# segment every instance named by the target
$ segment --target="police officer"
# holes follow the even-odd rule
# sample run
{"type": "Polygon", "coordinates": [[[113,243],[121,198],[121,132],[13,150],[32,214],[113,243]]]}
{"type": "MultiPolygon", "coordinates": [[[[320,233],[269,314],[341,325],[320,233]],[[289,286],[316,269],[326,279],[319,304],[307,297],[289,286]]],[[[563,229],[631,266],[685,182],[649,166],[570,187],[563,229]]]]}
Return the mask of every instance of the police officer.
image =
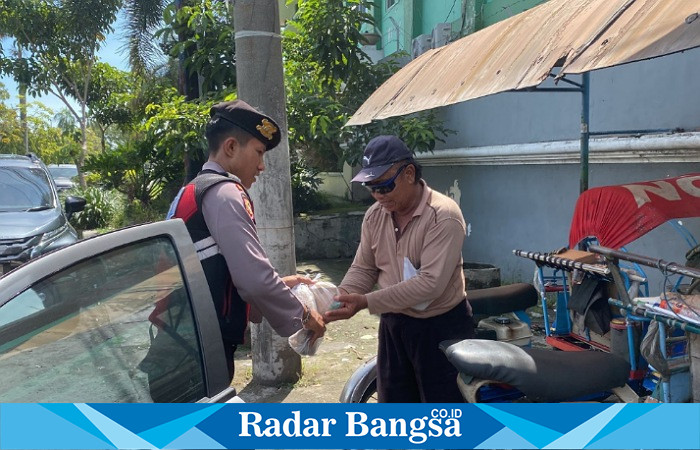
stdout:
{"type": "Polygon", "coordinates": [[[264,168],[263,154],[279,145],[281,136],[279,127],[272,119],[240,100],[217,103],[210,109],[210,119],[206,127],[209,157],[198,176],[180,191],[171,206],[168,216],[182,218],[185,222],[203,266],[219,318],[230,375],[233,376],[233,355],[237,345],[242,343],[248,320],[259,323],[263,315],[276,332],[285,338],[302,328],[314,331],[313,341],[325,333],[325,325],[320,314],[305,307],[292,293],[290,288],[299,283],[313,283],[310,279],[296,275],[280,278],[270,263],[257,235],[253,203],[247,191],[264,168]]]}

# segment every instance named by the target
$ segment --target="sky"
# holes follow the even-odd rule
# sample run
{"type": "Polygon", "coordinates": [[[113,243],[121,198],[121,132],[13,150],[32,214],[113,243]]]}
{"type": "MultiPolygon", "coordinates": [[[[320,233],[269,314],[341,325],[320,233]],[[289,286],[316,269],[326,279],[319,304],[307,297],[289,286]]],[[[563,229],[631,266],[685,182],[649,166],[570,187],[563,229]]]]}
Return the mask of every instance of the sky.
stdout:
{"type": "MultiPolygon", "coordinates": [[[[123,34],[125,28],[124,23],[125,19],[123,15],[119,14],[113,27],[115,31],[107,35],[102,47],[98,53],[98,57],[101,62],[105,62],[121,70],[129,71],[128,60],[128,52],[121,49],[127,41],[123,34]]],[[[56,96],[50,94],[45,96],[33,98],[29,97],[27,102],[39,101],[50,108],[56,113],[65,108],[65,104],[56,96]]],[[[11,106],[18,106],[17,91],[17,85],[11,77],[0,77],[0,81],[4,84],[10,95],[7,104],[11,106]]],[[[5,41],[3,47],[9,42],[5,41]]]]}

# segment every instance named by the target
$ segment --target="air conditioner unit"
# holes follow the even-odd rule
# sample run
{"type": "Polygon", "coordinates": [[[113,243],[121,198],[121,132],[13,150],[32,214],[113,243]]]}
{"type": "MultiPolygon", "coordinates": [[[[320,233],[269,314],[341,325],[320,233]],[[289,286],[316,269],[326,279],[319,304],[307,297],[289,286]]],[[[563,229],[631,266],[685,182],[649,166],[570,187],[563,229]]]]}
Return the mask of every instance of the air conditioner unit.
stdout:
{"type": "Polygon", "coordinates": [[[432,33],[432,37],[431,44],[432,48],[437,48],[446,45],[451,40],[452,26],[450,23],[438,23],[433,29],[432,33]]]}
{"type": "Polygon", "coordinates": [[[431,35],[426,34],[418,35],[418,36],[412,40],[412,58],[414,59],[431,48],[431,43],[432,39],[431,35]]]}

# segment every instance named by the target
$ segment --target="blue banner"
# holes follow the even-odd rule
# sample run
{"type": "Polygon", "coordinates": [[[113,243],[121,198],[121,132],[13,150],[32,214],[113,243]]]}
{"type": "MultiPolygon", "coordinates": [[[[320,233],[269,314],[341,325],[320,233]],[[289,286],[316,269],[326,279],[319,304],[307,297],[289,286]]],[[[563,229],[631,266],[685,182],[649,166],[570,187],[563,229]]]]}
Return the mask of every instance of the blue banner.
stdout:
{"type": "Polygon", "coordinates": [[[266,448],[289,449],[383,448],[470,449],[700,449],[700,404],[367,404],[116,404],[77,404],[0,404],[0,449],[225,449],[266,448]]]}

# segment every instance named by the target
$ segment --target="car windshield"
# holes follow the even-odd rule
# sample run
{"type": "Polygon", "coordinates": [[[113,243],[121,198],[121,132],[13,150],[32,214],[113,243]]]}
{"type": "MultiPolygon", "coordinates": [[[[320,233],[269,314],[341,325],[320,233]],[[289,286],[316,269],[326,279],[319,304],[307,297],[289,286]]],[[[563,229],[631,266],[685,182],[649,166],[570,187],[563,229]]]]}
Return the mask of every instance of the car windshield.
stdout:
{"type": "Polygon", "coordinates": [[[10,212],[17,211],[38,210],[50,208],[54,208],[56,204],[50,183],[44,171],[39,168],[13,167],[0,167],[0,212],[10,212]]]}
{"type": "Polygon", "coordinates": [[[77,169],[73,167],[49,167],[48,169],[54,179],[59,178],[66,178],[70,179],[78,175],[77,169]]]}

